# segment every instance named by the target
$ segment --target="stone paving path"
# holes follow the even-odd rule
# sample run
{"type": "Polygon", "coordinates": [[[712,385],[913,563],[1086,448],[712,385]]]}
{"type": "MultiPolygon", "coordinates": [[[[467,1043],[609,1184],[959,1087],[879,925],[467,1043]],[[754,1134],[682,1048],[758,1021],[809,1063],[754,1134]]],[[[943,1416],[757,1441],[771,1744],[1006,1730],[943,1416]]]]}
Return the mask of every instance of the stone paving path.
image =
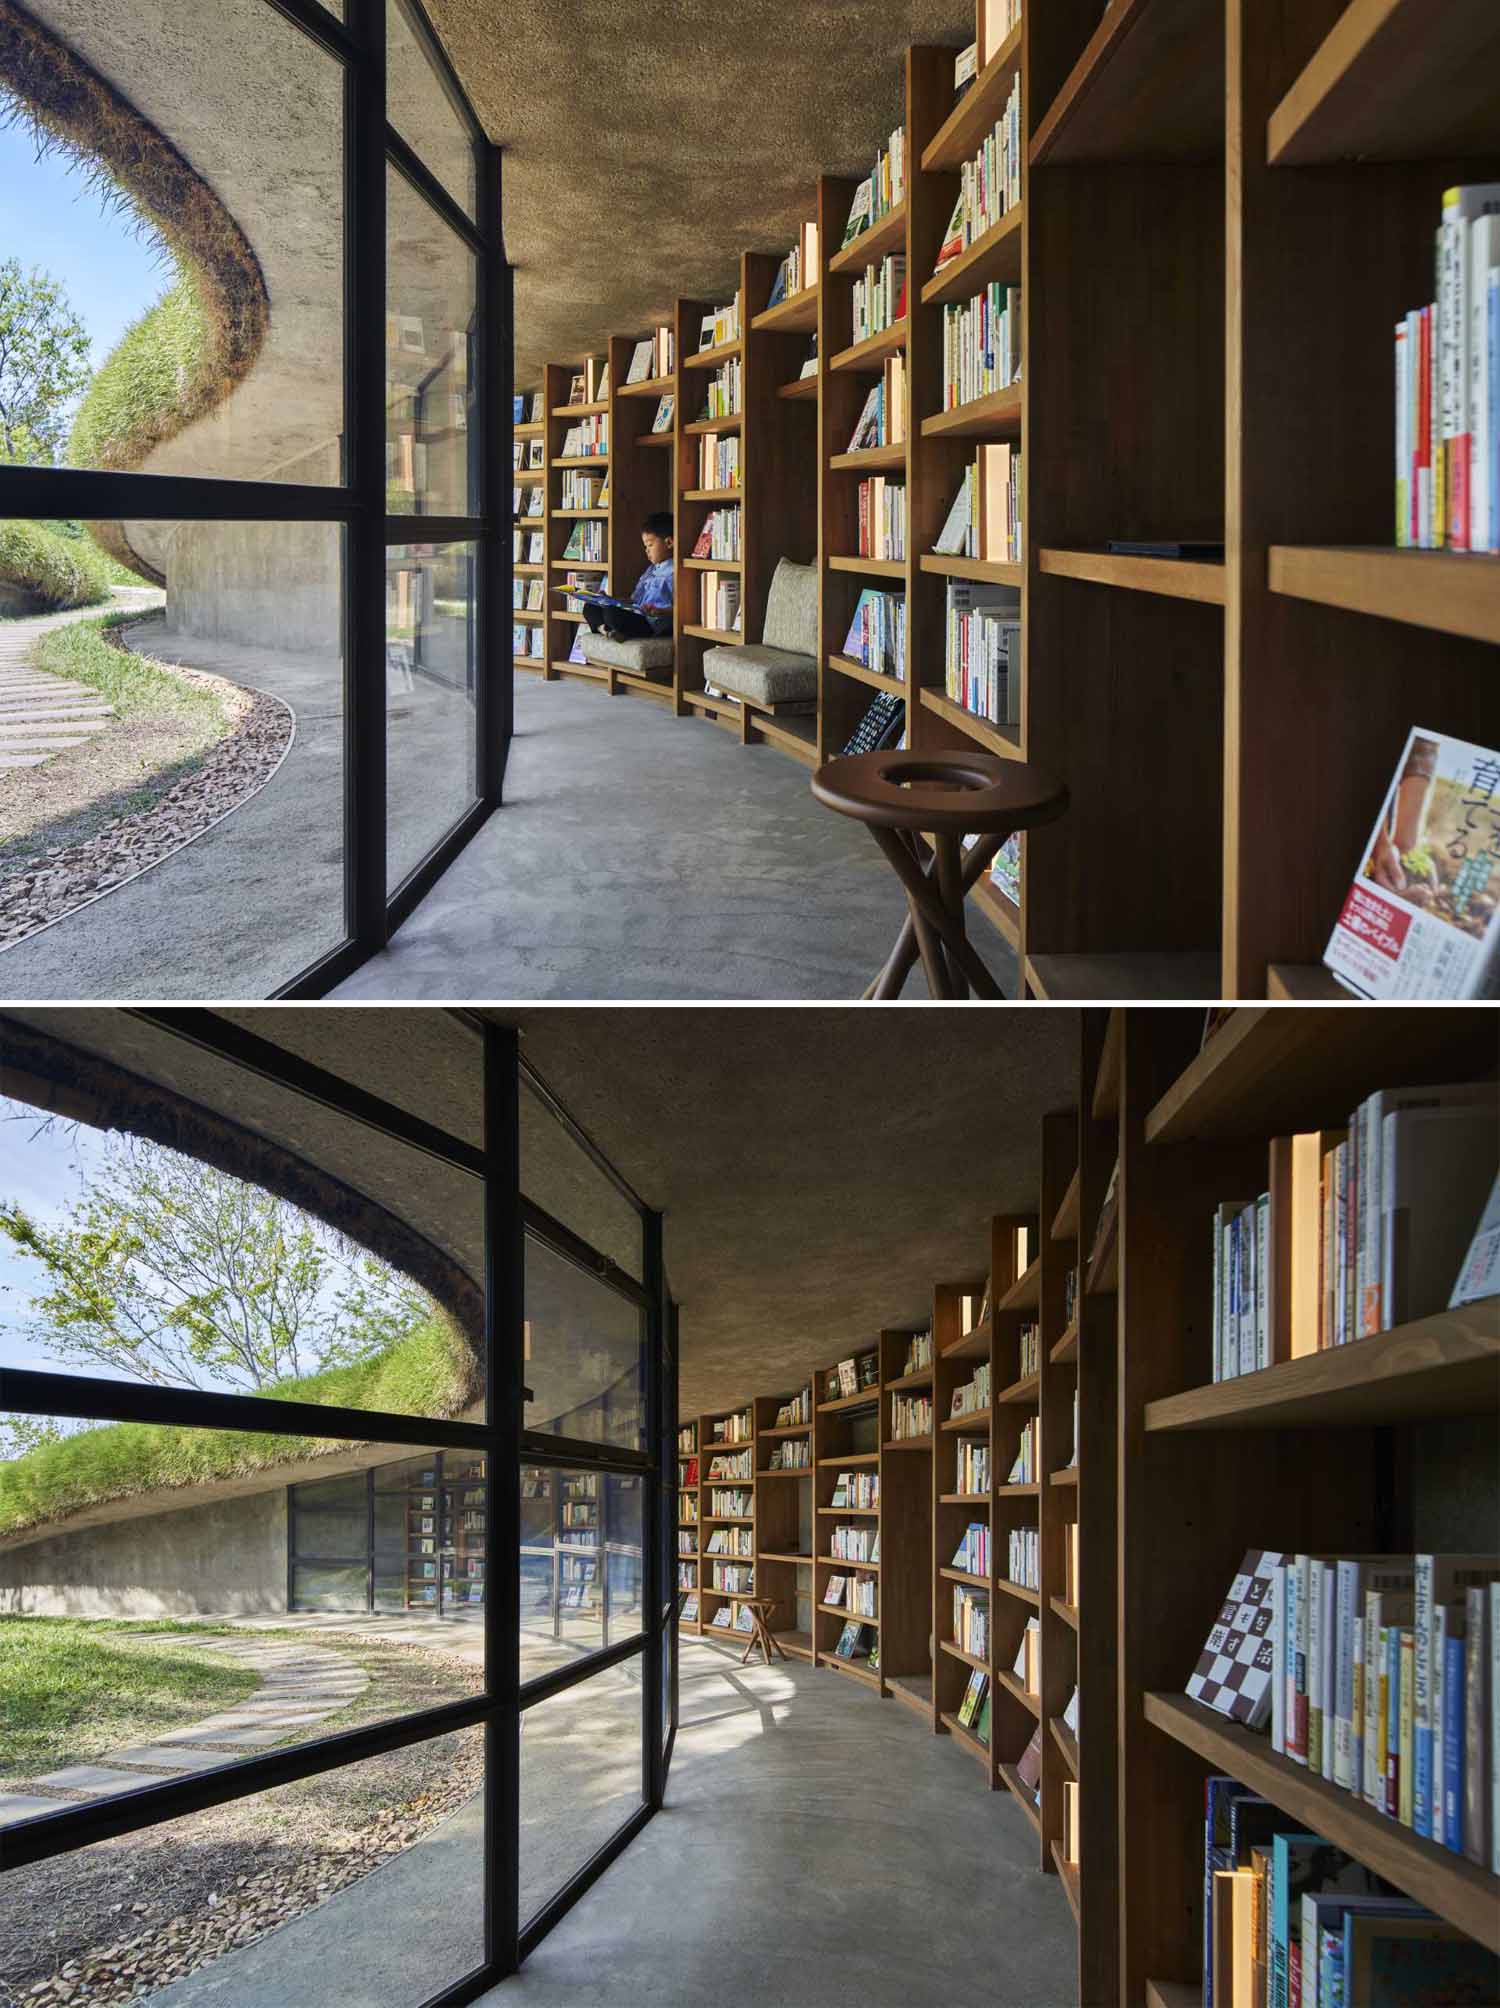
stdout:
{"type": "MultiPolygon", "coordinates": [[[[113,708],[91,686],[34,668],[29,660],[37,640],[50,630],[99,615],[101,607],[94,606],[0,623],[0,770],[38,765],[104,728],[115,715],[113,708]]],[[[155,588],[113,588],[114,606],[143,609],[161,603],[162,595],[155,588]]]]}
{"type": "Polygon", "coordinates": [[[154,1780],[210,1769],[306,1731],[354,1701],[369,1685],[369,1675],[347,1657],[324,1648],[285,1641],[258,1643],[252,1638],[189,1640],[179,1634],[140,1634],[172,1639],[247,1667],[261,1677],[261,1685],[244,1701],[142,1745],[130,1746],[90,1764],[71,1765],[28,1781],[23,1791],[0,1792],[0,1828],[34,1814],[135,1789],[154,1780]]]}

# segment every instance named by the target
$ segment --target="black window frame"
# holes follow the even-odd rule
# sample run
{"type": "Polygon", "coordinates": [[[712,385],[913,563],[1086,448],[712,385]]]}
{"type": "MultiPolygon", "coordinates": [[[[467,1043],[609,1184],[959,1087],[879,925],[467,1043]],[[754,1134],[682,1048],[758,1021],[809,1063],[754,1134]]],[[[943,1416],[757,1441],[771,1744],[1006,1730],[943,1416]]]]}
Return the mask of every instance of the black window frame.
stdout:
{"type": "Polygon", "coordinates": [[[510,655],[513,276],[503,246],[500,148],[489,141],[419,0],[359,0],[346,23],[317,0],[261,0],[343,66],[343,331],[344,482],[341,486],[182,475],[0,465],[0,518],[335,524],[343,529],[343,936],[270,994],[282,1000],[320,999],[379,952],[501,804],[514,720],[514,674],[510,655]],[[386,442],[387,168],[398,173],[475,257],[475,392],[479,418],[472,516],[386,515],[386,442]],[[387,887],[387,759],[385,585],[387,549],[417,541],[474,545],[475,756],[471,804],[392,888],[387,887]],[[475,216],[471,219],[386,117],[386,9],[398,8],[470,137],[475,161],[475,216]]]}
{"type": "Polygon", "coordinates": [[[677,1649],[673,1599],[665,1598],[660,1557],[676,1467],[663,1462],[664,1423],[676,1410],[675,1317],[662,1258],[662,1215],[647,1207],[520,1055],[516,1030],[463,1010],[443,1014],[471,1028],[481,1051],[484,1143],[479,1147],[208,1010],[137,1009],[124,1012],[235,1068],[285,1088],[482,1182],[485,1421],[448,1420],[0,1367],[0,1410],[101,1422],[125,1421],[411,1445],[413,1453],[451,1450],[485,1455],[489,1495],[484,1692],[478,1695],[237,1760],[221,1769],[146,1784],[122,1794],[17,1821],[0,1835],[0,1876],[19,1868],[469,1727],[485,1728],[484,1959],[479,1967],[411,2008],[462,2008],[511,1974],[662,1807],[671,1752],[660,1725],[677,1712],[677,1649]],[[639,1632],[524,1682],[520,1678],[520,1471],[540,1465],[639,1477],[642,1485],[642,1622],[639,1632]],[[638,1655],[641,1659],[641,1804],[532,1917],[520,1918],[520,1727],[523,1711],[638,1655]],[[524,1428],[523,1338],[525,1242],[528,1234],[638,1306],[642,1314],[647,1427],[644,1451],[560,1437],[524,1428]],[[520,1095],[522,1076],[641,1218],[643,1281],[639,1282],[521,1193],[520,1095]]]}

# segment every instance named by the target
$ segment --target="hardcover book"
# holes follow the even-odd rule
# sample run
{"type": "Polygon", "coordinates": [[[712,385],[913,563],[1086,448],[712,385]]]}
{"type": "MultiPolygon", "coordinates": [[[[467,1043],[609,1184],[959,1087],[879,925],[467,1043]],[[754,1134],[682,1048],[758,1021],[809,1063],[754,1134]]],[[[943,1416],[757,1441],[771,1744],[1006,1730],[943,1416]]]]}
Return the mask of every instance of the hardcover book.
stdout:
{"type": "Polygon", "coordinates": [[[1186,1687],[1189,1696],[1253,1730],[1264,1726],[1270,1714],[1273,1665],[1273,1573],[1285,1560],[1280,1553],[1248,1550],[1186,1687]]]}

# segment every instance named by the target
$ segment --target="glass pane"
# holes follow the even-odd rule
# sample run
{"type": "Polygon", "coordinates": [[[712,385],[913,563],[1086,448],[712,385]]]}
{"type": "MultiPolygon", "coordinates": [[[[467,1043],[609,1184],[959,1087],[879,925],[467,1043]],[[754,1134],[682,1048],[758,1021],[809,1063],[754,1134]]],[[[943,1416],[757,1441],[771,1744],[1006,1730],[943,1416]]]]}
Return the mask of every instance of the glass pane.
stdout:
{"type": "Polygon", "coordinates": [[[524,1196],[563,1223],[638,1281],[643,1278],[643,1222],[638,1211],[557,1121],[523,1074],[519,1100],[521,1179],[524,1196]]]}
{"type": "Polygon", "coordinates": [[[399,0],[387,0],[387,102],[389,122],[470,218],[475,214],[475,169],[473,145],[467,125],[454,106],[399,0]]]}
{"type": "Polygon", "coordinates": [[[55,120],[62,104],[69,149],[38,152],[23,121],[0,142],[0,185],[7,195],[4,255],[55,280],[65,361],[32,415],[16,456],[40,464],[328,485],[343,480],[343,66],[261,0],[214,0],[211,46],[184,44],[182,0],[133,0],[128,9],[73,6],[40,10],[48,27],[14,44],[23,59],[0,75],[0,109],[25,112],[44,99],[55,120]],[[169,245],[146,206],[165,205],[174,221],[169,245]]]}
{"type": "Polygon", "coordinates": [[[475,701],[477,621],[474,580],[475,545],[467,544],[391,546],[386,559],[387,881],[394,890],[476,800],[476,720],[475,701]]]}
{"type": "Polygon", "coordinates": [[[294,1564],[291,1608],[298,1611],[361,1611],[366,1608],[367,1572],[364,1563],[299,1562],[294,1564]]]}
{"type": "Polygon", "coordinates": [[[477,490],[477,415],[473,407],[475,380],[472,351],[476,324],[476,258],[404,177],[391,168],[387,173],[386,443],[388,514],[473,515],[477,490]]]}
{"type": "Polygon", "coordinates": [[[111,525],[0,521],[0,615],[63,615],[63,622],[6,631],[30,680],[24,714],[9,721],[0,771],[0,948],[4,949],[3,993],[10,997],[190,998],[268,995],[344,940],[343,534],[336,524],[130,521],[111,525]]]}
{"type": "Polygon", "coordinates": [[[638,1655],[524,1711],[521,1720],[520,1826],[520,1917],[528,1921],[619,1829],[641,1804],[642,1736],[641,1659],[638,1655]]]}
{"type": "Polygon", "coordinates": [[[580,1469],[529,1466],[522,1468],[520,1556],[521,1604],[520,1678],[524,1682],[565,1663],[639,1634],[643,1627],[641,1592],[641,1517],[645,1483],[580,1469]]]}
{"type": "Polygon", "coordinates": [[[71,1854],[5,1874],[6,1930],[0,1943],[0,1998],[20,2000],[55,1978],[62,1983],[47,2000],[137,1998],[186,1973],[161,1999],[210,2000],[239,2007],[316,2001],[320,2008],[369,2008],[370,2003],[416,2004],[452,1985],[482,1964],[484,1901],[484,1731],[476,1727],[436,1738],[71,1854]],[[79,1972],[97,1966],[110,1970],[101,1989],[69,1991],[79,1972]],[[129,1938],[131,1978],[120,1979],[119,1947],[129,1938]]]}
{"type": "Polygon", "coordinates": [[[528,1392],[524,1426],[530,1430],[632,1449],[645,1449],[642,1313],[631,1303],[528,1235],[526,1241],[524,1370],[528,1392]]]}
{"type": "Polygon", "coordinates": [[[606,1548],[607,1572],[607,1643],[612,1644],[644,1630],[643,1571],[644,1478],[607,1475],[603,1478],[604,1494],[603,1536],[606,1548]]]}

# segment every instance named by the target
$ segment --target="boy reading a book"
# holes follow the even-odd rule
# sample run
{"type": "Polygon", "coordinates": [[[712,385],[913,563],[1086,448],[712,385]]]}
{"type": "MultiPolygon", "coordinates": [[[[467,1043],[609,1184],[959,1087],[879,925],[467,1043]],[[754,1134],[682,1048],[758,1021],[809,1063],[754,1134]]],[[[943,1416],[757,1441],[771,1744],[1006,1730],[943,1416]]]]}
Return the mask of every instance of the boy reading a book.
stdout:
{"type": "Polygon", "coordinates": [[[654,512],[645,517],[640,535],[648,566],[636,583],[629,608],[585,604],[584,615],[590,630],[616,640],[630,640],[669,634],[672,626],[673,588],[673,519],[669,512],[654,512]]]}

